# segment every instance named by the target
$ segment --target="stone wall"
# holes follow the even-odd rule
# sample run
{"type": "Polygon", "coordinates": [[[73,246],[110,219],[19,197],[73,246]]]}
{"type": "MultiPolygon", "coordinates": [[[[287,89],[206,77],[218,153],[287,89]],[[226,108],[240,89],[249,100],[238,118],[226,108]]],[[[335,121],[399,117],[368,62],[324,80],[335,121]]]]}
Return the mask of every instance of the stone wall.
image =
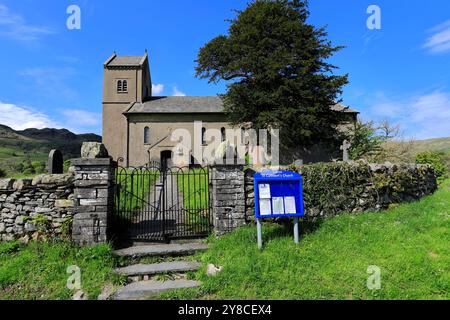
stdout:
{"type": "MultiPolygon", "coordinates": [[[[306,218],[323,218],[335,216],[344,212],[357,213],[367,211],[380,211],[386,209],[392,204],[414,201],[433,193],[438,188],[435,172],[430,166],[410,164],[369,164],[361,162],[351,163],[325,163],[305,166],[291,169],[300,172],[303,177],[303,182],[305,213],[306,218]]],[[[247,170],[245,176],[246,210],[246,221],[254,219],[254,182],[253,177],[255,173],[253,170],[247,170]]]]}
{"type": "Polygon", "coordinates": [[[215,165],[212,170],[212,192],[211,196],[212,202],[212,208],[214,224],[214,228],[216,235],[221,235],[245,224],[245,205],[244,182],[244,172],[242,166],[215,165]]]}
{"type": "Polygon", "coordinates": [[[72,240],[78,244],[87,245],[106,242],[108,239],[108,219],[113,212],[114,198],[113,179],[115,163],[111,158],[82,158],[72,160],[71,163],[75,172],[75,210],[72,233],[72,240]]]}
{"type": "Polygon", "coordinates": [[[41,235],[61,236],[66,235],[70,232],[70,227],[73,214],[73,189],[74,175],[70,173],[69,174],[53,175],[42,175],[32,179],[22,179],[18,180],[12,179],[6,179],[0,180],[0,239],[4,241],[9,241],[19,239],[26,241],[37,238],[41,235]]]}

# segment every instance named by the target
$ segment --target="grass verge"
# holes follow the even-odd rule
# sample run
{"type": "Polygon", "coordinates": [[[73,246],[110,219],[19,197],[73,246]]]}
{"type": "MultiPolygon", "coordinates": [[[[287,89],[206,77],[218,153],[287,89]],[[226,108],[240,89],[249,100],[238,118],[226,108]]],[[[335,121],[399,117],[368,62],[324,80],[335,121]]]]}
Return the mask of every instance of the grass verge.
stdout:
{"type": "Polygon", "coordinates": [[[0,300],[58,300],[71,299],[74,292],[66,288],[67,281],[70,275],[67,271],[68,266],[78,266],[81,271],[81,282],[82,290],[88,295],[89,299],[96,299],[105,284],[111,282],[117,283],[121,280],[113,274],[114,260],[110,246],[106,245],[101,245],[93,247],[81,248],[67,242],[60,241],[51,243],[31,242],[27,245],[16,242],[6,243],[0,243],[0,300]]]}
{"type": "Polygon", "coordinates": [[[210,250],[198,257],[203,263],[205,268],[194,276],[204,283],[200,289],[169,292],[161,297],[168,299],[188,298],[217,299],[450,299],[450,181],[446,180],[435,194],[414,203],[400,205],[380,213],[365,213],[357,216],[346,214],[315,225],[303,223],[301,243],[297,246],[293,242],[291,229],[273,224],[264,224],[264,251],[258,251],[256,244],[256,228],[252,226],[244,227],[221,239],[210,238],[210,250]],[[378,266],[381,270],[381,290],[368,290],[367,283],[369,266],[378,266]],[[206,277],[204,270],[209,262],[225,269],[215,277],[206,277]]]}

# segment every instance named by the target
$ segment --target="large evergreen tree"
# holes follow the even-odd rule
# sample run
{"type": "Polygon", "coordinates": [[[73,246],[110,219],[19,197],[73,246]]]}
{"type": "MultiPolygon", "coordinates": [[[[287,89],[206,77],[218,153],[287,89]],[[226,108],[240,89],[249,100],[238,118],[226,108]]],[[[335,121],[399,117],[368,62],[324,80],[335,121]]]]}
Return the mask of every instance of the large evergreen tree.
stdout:
{"type": "Polygon", "coordinates": [[[230,21],[231,25],[228,34],[216,37],[200,49],[197,61],[197,77],[203,78],[215,83],[221,80],[229,81],[227,93],[222,96],[230,123],[237,125],[251,121],[255,129],[279,128],[281,132],[281,144],[289,147],[308,146],[319,142],[330,141],[337,136],[336,125],[340,120],[338,114],[330,110],[330,106],[336,103],[342,91],[342,87],[347,84],[347,75],[340,76],[333,73],[335,67],[326,60],[343,47],[333,47],[330,41],[326,39],[327,34],[324,28],[316,28],[306,22],[309,15],[307,0],[255,0],[243,11],[237,11],[237,17],[230,21]]]}

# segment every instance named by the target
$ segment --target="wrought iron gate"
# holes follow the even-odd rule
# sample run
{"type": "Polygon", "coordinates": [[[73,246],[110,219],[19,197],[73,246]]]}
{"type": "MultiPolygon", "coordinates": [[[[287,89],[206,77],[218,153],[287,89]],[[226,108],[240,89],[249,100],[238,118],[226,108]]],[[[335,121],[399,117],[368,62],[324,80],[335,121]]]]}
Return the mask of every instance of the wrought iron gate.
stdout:
{"type": "Polygon", "coordinates": [[[113,222],[114,232],[117,237],[128,240],[159,241],[167,241],[171,239],[182,238],[201,237],[206,236],[210,233],[212,223],[210,205],[210,177],[208,168],[162,168],[158,166],[137,168],[118,168],[115,177],[116,190],[115,195],[115,208],[113,222]]]}

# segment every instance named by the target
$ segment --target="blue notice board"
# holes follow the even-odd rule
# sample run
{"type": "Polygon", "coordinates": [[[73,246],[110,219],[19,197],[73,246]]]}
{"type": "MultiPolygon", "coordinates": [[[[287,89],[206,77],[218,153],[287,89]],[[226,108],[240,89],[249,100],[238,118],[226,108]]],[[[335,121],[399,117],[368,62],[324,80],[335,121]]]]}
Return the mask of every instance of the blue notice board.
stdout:
{"type": "Polygon", "coordinates": [[[302,184],[302,176],[297,173],[285,171],[263,171],[265,172],[255,174],[254,178],[255,200],[255,214],[257,219],[275,218],[284,217],[304,217],[303,191],[302,184]]]}

